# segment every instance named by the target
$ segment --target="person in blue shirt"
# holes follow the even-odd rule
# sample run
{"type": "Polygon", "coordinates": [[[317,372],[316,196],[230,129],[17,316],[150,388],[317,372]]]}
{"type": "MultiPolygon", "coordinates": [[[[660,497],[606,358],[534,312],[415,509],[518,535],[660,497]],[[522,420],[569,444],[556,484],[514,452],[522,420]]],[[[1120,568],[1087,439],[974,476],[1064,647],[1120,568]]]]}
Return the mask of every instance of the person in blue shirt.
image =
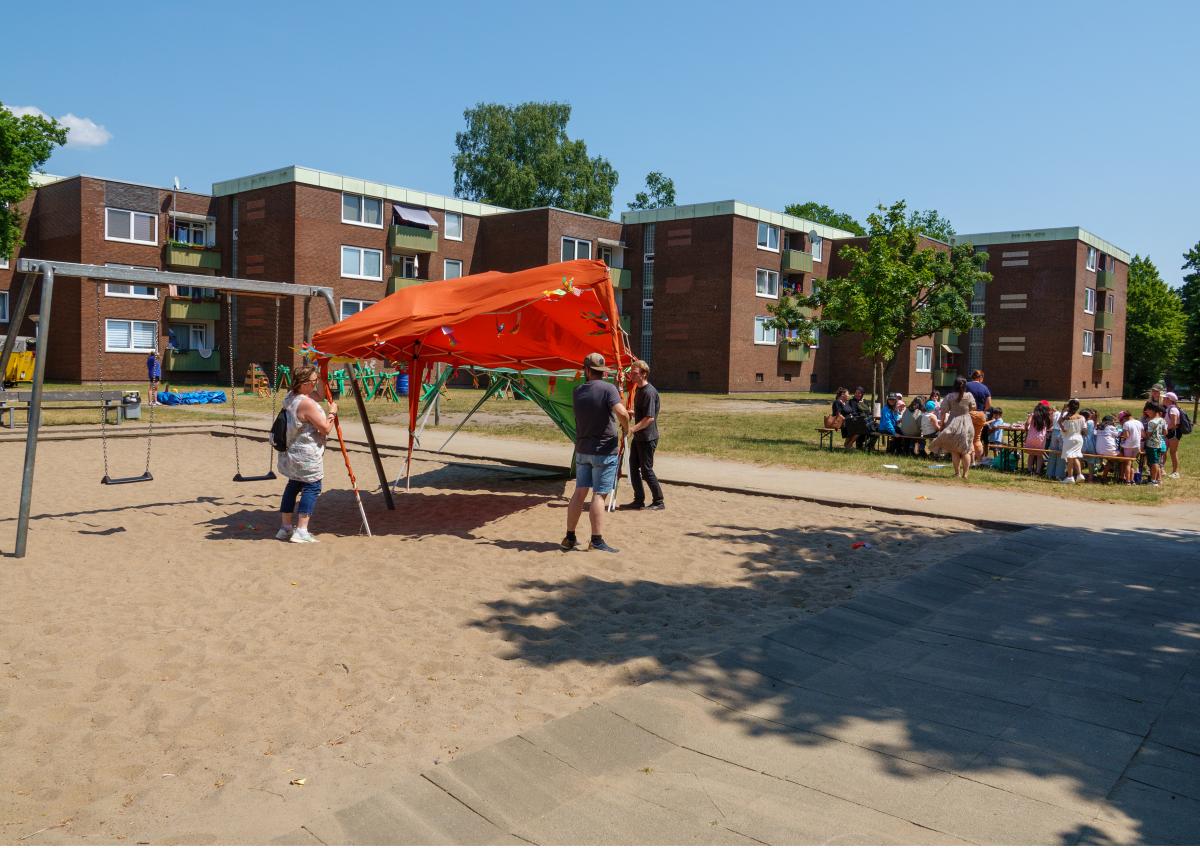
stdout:
{"type": "MultiPolygon", "coordinates": [[[[878,431],[881,434],[893,437],[899,434],[900,422],[900,416],[896,408],[901,395],[897,393],[888,393],[885,405],[881,408],[878,431]]],[[[890,438],[887,451],[894,454],[899,452],[901,440],[890,438]]]]}
{"type": "Polygon", "coordinates": [[[147,358],[146,363],[149,386],[149,402],[151,406],[157,405],[158,384],[161,379],[161,364],[156,351],[151,351],[147,358]]]}

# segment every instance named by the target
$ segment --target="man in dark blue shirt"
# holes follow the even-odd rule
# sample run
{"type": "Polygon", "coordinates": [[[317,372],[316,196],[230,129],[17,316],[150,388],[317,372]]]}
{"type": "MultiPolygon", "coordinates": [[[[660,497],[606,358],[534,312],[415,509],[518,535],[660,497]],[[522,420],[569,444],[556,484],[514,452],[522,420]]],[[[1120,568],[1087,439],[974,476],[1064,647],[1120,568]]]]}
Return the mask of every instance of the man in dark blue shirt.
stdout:
{"type": "Polygon", "coordinates": [[[156,351],[151,351],[146,360],[147,374],[149,386],[149,404],[153,406],[157,405],[157,399],[158,387],[161,377],[161,364],[156,351]]]}
{"type": "Polygon", "coordinates": [[[971,372],[970,379],[966,384],[967,391],[974,397],[977,410],[986,414],[991,405],[991,392],[984,383],[984,372],[981,370],[975,370],[971,372]]]}
{"type": "Polygon", "coordinates": [[[614,491],[619,459],[619,441],[613,419],[615,414],[624,433],[629,427],[629,415],[615,386],[604,379],[608,369],[602,353],[590,353],[583,361],[585,381],[573,391],[573,404],[576,422],[576,489],[568,505],[566,534],[560,545],[565,552],[577,548],[576,529],[589,493],[594,491],[589,510],[591,532],[590,549],[614,553],[619,552],[604,541],[602,531],[606,495],[614,491]]]}

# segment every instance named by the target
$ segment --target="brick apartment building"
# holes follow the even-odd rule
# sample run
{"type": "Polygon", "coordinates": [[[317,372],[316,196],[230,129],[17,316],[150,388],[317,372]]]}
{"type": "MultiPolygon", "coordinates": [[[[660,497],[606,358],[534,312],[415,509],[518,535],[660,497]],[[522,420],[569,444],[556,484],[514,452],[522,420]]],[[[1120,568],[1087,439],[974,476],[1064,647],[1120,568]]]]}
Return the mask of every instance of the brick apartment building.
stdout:
{"type": "MultiPolygon", "coordinates": [[[[870,365],[861,357],[861,339],[848,334],[819,339],[812,348],[786,345],[762,324],[786,288],[809,294],[820,280],[846,272],[837,250],[857,237],[846,231],[735,201],[625,212],[619,222],[552,208],[512,210],[294,166],[216,183],[210,195],[89,177],[46,178],[21,206],[27,221],[22,257],[172,270],[331,287],[342,319],[401,288],[490,270],[509,271],[572,258],[601,258],[608,264],[633,350],[653,364],[655,383],[665,389],[722,392],[767,391],[828,391],[839,385],[870,385],[870,365]]],[[[1001,395],[1108,397],[1122,391],[1127,254],[1084,230],[1069,228],[958,236],[989,252],[993,283],[978,290],[972,306],[987,323],[961,340],[948,330],[906,345],[889,385],[907,394],[950,385],[960,369],[985,368],[994,391],[1001,395]]],[[[292,362],[305,324],[304,302],[240,295],[230,303],[210,289],[159,290],[111,283],[102,287],[66,280],[57,285],[47,375],[52,379],[94,381],[100,377],[101,349],[106,379],[141,380],[148,350],[164,351],[164,377],[174,383],[228,382],[231,332],[235,376],[251,363],[292,362]],[[280,322],[279,350],[272,349],[276,319],[280,322]]],[[[16,283],[11,263],[0,263],[0,333],[8,332],[8,292],[16,283]]],[[[312,332],[330,323],[325,307],[319,302],[307,304],[312,332]]],[[[32,335],[35,327],[27,320],[19,334],[32,335]]]]}
{"type": "Polygon", "coordinates": [[[1060,398],[1105,398],[1121,396],[1124,373],[1126,298],[1130,254],[1080,227],[957,235],[955,242],[971,244],[989,254],[987,269],[993,276],[991,283],[977,291],[972,309],[984,316],[985,326],[969,332],[963,364],[965,369],[984,368],[991,391],[1001,396],[1060,398]]]}

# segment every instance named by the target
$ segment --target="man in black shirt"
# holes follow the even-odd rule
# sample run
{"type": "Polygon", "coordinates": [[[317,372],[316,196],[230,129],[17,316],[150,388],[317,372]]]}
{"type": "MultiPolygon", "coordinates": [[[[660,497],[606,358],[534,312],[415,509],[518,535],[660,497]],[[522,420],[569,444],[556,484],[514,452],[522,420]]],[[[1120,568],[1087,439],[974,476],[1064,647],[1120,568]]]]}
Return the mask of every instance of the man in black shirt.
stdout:
{"type": "Polygon", "coordinates": [[[635,499],[626,505],[626,509],[645,509],[645,494],[642,482],[643,476],[650,489],[653,500],[648,508],[658,510],[665,509],[662,490],[653,468],[654,456],[659,436],[657,425],[660,407],[660,395],[648,381],[649,367],[646,362],[639,360],[633,363],[630,374],[637,386],[634,402],[634,424],[630,430],[632,441],[630,447],[630,479],[635,499]]]}
{"type": "Polygon", "coordinates": [[[619,459],[619,441],[613,419],[614,413],[619,420],[622,431],[628,431],[629,415],[615,386],[603,379],[608,370],[602,353],[591,353],[584,359],[583,366],[586,381],[573,391],[573,404],[576,422],[576,489],[568,505],[566,534],[560,545],[565,552],[577,547],[576,528],[589,492],[595,490],[589,509],[591,536],[590,549],[614,553],[619,552],[604,541],[602,531],[606,495],[614,491],[619,459]]]}

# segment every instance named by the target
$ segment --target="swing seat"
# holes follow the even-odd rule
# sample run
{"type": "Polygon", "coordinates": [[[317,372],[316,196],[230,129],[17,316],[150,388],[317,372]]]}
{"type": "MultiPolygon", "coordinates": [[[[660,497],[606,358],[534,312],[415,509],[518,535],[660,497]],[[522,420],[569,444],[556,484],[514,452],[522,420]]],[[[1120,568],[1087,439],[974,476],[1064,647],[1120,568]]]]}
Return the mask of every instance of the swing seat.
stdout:
{"type": "Polygon", "coordinates": [[[232,479],[235,482],[253,482],[273,480],[278,479],[274,471],[270,471],[261,475],[244,475],[240,473],[234,475],[232,479]]]}
{"type": "Polygon", "coordinates": [[[148,470],[139,475],[128,477],[111,477],[107,474],[102,478],[101,483],[105,485],[114,485],[152,481],[154,478],[148,470]]]}

